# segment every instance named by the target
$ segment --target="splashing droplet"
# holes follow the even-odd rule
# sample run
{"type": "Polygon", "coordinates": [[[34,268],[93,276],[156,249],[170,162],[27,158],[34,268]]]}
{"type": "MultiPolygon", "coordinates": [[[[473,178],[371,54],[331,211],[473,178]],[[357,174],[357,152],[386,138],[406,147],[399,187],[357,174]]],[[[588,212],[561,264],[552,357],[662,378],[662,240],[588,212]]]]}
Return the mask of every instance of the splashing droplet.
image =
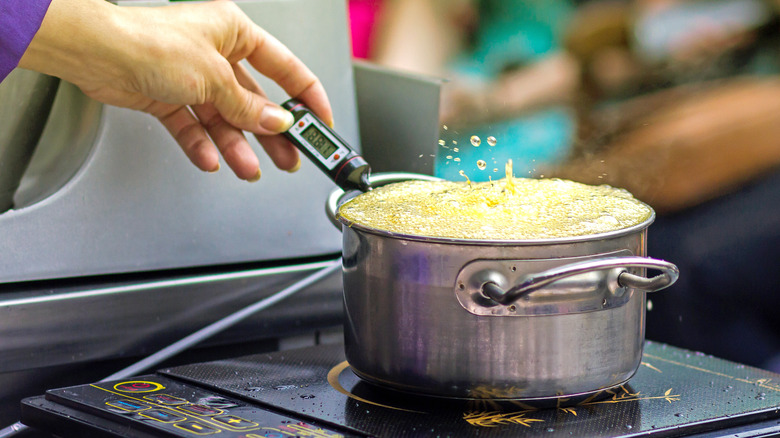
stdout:
{"type": "Polygon", "coordinates": [[[448,126],[447,125],[443,125],[443,129],[446,130],[448,130],[448,126]]]}
{"type": "Polygon", "coordinates": [[[454,153],[455,151],[456,153],[459,152],[459,148],[456,147],[452,149],[454,153]]]}
{"type": "Polygon", "coordinates": [[[439,145],[444,146],[446,144],[445,140],[441,139],[438,142],[439,145]]]}
{"type": "Polygon", "coordinates": [[[470,137],[470,140],[471,144],[475,147],[479,147],[481,143],[481,140],[478,136],[474,135],[470,137]]]}
{"type": "Polygon", "coordinates": [[[486,140],[489,146],[495,146],[497,142],[495,137],[493,136],[488,136],[486,140]]]}
{"type": "Polygon", "coordinates": [[[453,160],[453,161],[458,162],[462,161],[461,160],[459,157],[455,157],[453,160]]]}
{"type": "Polygon", "coordinates": [[[464,170],[460,170],[459,173],[462,177],[464,177],[469,185],[471,184],[471,182],[469,178],[466,174],[464,170]]]}
{"type": "Polygon", "coordinates": [[[477,166],[480,170],[484,170],[486,168],[487,164],[484,160],[478,160],[477,162],[477,166]]]}
{"type": "Polygon", "coordinates": [[[506,176],[505,181],[506,181],[504,190],[508,191],[512,193],[516,193],[514,182],[513,173],[513,164],[511,159],[508,159],[505,168],[505,174],[506,176]]]}

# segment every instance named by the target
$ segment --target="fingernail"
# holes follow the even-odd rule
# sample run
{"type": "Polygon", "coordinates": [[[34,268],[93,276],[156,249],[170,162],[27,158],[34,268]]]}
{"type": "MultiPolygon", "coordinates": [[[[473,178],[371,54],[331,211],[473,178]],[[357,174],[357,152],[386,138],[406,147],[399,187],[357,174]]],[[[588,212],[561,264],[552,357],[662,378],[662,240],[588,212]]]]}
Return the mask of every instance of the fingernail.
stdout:
{"type": "Polygon", "coordinates": [[[332,120],[328,122],[329,127],[332,129],[334,128],[334,121],[332,120]]]}
{"type": "Polygon", "coordinates": [[[290,112],[276,105],[269,104],[264,107],[260,116],[260,123],[261,127],[274,132],[282,132],[287,130],[294,124],[294,117],[290,112]]]}
{"type": "Polygon", "coordinates": [[[255,176],[246,180],[246,181],[251,182],[255,182],[261,179],[261,171],[259,168],[255,176]]]}
{"type": "Polygon", "coordinates": [[[301,160],[299,157],[298,160],[295,166],[294,166],[290,169],[286,171],[290,173],[294,173],[296,172],[300,169],[301,165],[301,160]]]}
{"type": "Polygon", "coordinates": [[[210,173],[215,173],[219,171],[220,169],[220,165],[221,164],[217,163],[215,168],[212,168],[214,169],[207,171],[210,173]]]}

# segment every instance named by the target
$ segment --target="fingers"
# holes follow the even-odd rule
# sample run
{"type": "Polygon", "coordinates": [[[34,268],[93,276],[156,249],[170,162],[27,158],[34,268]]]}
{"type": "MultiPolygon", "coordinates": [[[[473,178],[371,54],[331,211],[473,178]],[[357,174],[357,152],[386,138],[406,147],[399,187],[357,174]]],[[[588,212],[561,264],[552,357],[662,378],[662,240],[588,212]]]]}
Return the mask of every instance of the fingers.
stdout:
{"type": "Polygon", "coordinates": [[[290,172],[294,172],[299,169],[301,162],[297,149],[286,139],[280,135],[265,136],[255,135],[258,140],[267,154],[278,168],[290,172]]]}
{"type": "Polygon", "coordinates": [[[232,70],[224,67],[230,64],[235,65],[243,59],[247,59],[253,68],[282,87],[289,96],[300,99],[326,123],[333,125],[333,115],[326,93],[318,78],[284,45],[250,20],[233,3],[227,3],[220,6],[230,5],[237,21],[233,29],[237,29],[238,34],[235,42],[228,53],[221,52],[227,62],[216,75],[217,86],[213,89],[211,98],[220,112],[233,125],[260,135],[268,135],[281,132],[289,128],[292,122],[288,112],[283,110],[277,105],[268,101],[264,96],[250,92],[237,81],[232,70]]]}
{"type": "Polygon", "coordinates": [[[261,174],[258,158],[244,136],[242,131],[227,123],[213,105],[209,104],[193,106],[193,110],[199,119],[201,124],[214,142],[228,165],[239,178],[252,182],[260,179],[261,174]]]}
{"type": "Polygon", "coordinates": [[[266,76],[281,86],[289,95],[302,101],[326,123],[333,125],[333,114],[324,88],[319,80],[300,59],[295,56],[288,48],[260,27],[252,25],[254,41],[250,41],[254,47],[247,57],[248,61],[257,71],[266,76]]]}
{"type": "Polygon", "coordinates": [[[220,169],[218,149],[228,165],[239,178],[252,182],[260,178],[259,160],[243,135],[242,131],[226,123],[213,106],[208,104],[193,106],[194,116],[188,107],[182,106],[158,107],[151,111],[160,121],[180,146],[185,154],[195,166],[204,171],[215,172],[220,169]]]}
{"type": "Polygon", "coordinates": [[[214,26],[211,36],[220,56],[211,58],[206,72],[204,95],[196,101],[207,103],[191,106],[192,112],[185,106],[173,107],[159,118],[192,162],[202,170],[215,171],[219,166],[219,154],[223,155],[225,161],[239,178],[252,181],[260,178],[259,160],[243,135],[243,130],[254,133],[269,157],[278,168],[294,172],[301,165],[298,150],[283,137],[278,134],[289,129],[294,121],[291,113],[268,99],[261,88],[239,61],[246,59],[260,73],[277,83],[291,96],[301,100],[325,122],[333,126],[333,113],[324,88],[316,76],[283,44],[252,22],[231,2],[215,2],[206,7],[218,7],[221,14],[232,10],[235,21],[225,20],[228,26],[214,26]]]}
{"type": "MultiPolygon", "coordinates": [[[[263,147],[266,153],[271,159],[274,164],[280,169],[292,172],[296,171],[300,166],[300,158],[297,149],[286,139],[280,135],[275,135],[265,136],[256,134],[255,136],[263,147]]],[[[258,95],[265,96],[264,92],[251,75],[241,64],[235,64],[234,69],[237,79],[241,86],[258,95]]]]}
{"type": "Polygon", "coordinates": [[[185,106],[172,106],[164,111],[159,111],[155,114],[176,141],[193,164],[203,171],[214,172],[219,169],[219,158],[217,152],[202,125],[185,106]]]}
{"type": "Polygon", "coordinates": [[[257,134],[268,135],[279,133],[289,129],[294,120],[292,114],[269,100],[263,95],[254,93],[241,86],[232,67],[226,62],[222,65],[214,68],[214,73],[217,77],[213,82],[213,96],[206,101],[213,103],[217,110],[231,125],[257,134]]]}

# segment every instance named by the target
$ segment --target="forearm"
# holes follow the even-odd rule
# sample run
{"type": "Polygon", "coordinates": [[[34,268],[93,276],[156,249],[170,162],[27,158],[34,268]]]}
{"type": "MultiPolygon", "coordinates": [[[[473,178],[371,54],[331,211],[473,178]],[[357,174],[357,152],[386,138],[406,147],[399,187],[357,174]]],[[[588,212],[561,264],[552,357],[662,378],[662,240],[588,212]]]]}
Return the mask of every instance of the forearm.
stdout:
{"type": "Polygon", "coordinates": [[[84,76],[97,69],[110,74],[122,75],[123,70],[118,61],[125,62],[120,50],[122,41],[126,42],[127,35],[123,35],[117,17],[121,9],[103,0],[53,0],[38,32],[19,62],[20,67],[59,77],[70,82],[81,83],[85,80],[84,76]]]}

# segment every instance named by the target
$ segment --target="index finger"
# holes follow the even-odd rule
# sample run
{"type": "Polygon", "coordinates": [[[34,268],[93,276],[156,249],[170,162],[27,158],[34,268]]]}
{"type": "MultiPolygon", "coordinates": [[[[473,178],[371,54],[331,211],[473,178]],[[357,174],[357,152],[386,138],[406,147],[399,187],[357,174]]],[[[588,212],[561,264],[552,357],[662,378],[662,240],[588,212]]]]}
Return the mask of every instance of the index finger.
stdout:
{"type": "Polygon", "coordinates": [[[326,123],[333,127],[333,113],[325,90],[321,82],[313,72],[282,43],[259,26],[254,26],[254,48],[245,59],[259,72],[274,81],[286,91],[289,96],[297,99],[305,104],[326,123]]]}

